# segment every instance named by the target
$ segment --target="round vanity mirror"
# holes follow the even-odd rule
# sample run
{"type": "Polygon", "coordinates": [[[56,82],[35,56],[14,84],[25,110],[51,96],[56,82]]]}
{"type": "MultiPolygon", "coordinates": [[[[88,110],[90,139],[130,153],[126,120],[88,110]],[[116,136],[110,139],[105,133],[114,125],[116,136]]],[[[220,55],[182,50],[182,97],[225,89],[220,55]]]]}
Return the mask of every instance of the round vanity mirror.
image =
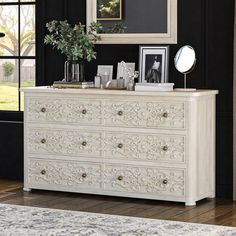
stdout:
{"type": "Polygon", "coordinates": [[[174,62],[176,68],[180,73],[184,74],[184,89],[176,89],[178,90],[190,91],[194,91],[197,89],[187,89],[187,74],[193,71],[194,68],[196,64],[196,55],[195,51],[191,46],[187,45],[180,48],[175,57],[174,62]]]}

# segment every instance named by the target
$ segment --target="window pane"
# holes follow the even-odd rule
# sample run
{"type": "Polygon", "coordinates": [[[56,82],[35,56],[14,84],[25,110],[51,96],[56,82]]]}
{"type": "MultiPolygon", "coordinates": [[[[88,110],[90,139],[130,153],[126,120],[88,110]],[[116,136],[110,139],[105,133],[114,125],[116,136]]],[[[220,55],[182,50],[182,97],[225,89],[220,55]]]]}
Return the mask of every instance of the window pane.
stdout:
{"type": "Polygon", "coordinates": [[[35,86],[35,59],[21,59],[21,56],[27,57],[28,56],[35,57],[35,0],[0,0],[0,32],[5,33],[5,37],[1,38],[0,39],[0,110],[19,111],[19,95],[21,100],[21,111],[23,108],[23,94],[19,94],[19,84],[21,88],[35,86]],[[23,5],[10,5],[15,2],[29,2],[29,4],[23,5]],[[4,59],[5,55],[9,57],[14,56],[19,57],[16,59],[4,59]],[[9,3],[9,5],[1,5],[1,3],[9,3]],[[21,69],[20,79],[19,77],[19,68],[21,69]],[[20,51],[18,47],[20,43],[20,51]],[[20,25],[20,33],[19,30],[19,23],[20,25]],[[20,23],[19,20],[19,15],[20,17],[20,23]]]}
{"type": "Polygon", "coordinates": [[[21,11],[21,38],[20,36],[21,42],[21,56],[35,56],[35,6],[33,5],[25,5],[20,7],[21,8],[20,13],[21,11]]]}
{"type": "MultiPolygon", "coordinates": [[[[35,67],[35,60],[29,59],[27,59],[23,60],[22,58],[21,63],[21,88],[30,87],[34,87],[35,85],[36,70],[35,67]]],[[[21,110],[24,110],[24,95],[25,94],[21,93],[21,110]]]]}
{"type": "Polygon", "coordinates": [[[2,32],[6,34],[5,38],[0,38],[0,55],[3,56],[17,56],[18,54],[18,6],[0,6],[0,32],[2,32]]]}
{"type": "Polygon", "coordinates": [[[18,109],[18,66],[17,68],[18,63],[17,60],[13,59],[1,59],[0,62],[0,110],[10,110],[17,111],[18,109]]]}
{"type": "Polygon", "coordinates": [[[18,0],[0,0],[0,3],[5,2],[9,3],[10,2],[18,2],[18,0]]]}

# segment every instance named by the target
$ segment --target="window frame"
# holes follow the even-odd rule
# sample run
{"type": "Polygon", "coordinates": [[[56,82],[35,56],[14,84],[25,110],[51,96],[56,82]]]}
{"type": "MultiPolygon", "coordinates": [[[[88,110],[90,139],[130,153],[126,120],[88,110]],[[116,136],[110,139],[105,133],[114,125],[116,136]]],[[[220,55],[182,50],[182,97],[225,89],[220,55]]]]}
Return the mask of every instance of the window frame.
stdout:
{"type": "MultiPolygon", "coordinates": [[[[9,110],[0,110],[0,121],[22,121],[23,119],[23,112],[21,109],[21,94],[20,90],[21,86],[21,76],[22,78],[21,72],[20,61],[26,59],[31,59],[35,60],[35,65],[37,68],[36,61],[36,43],[37,39],[36,34],[36,1],[38,0],[23,2],[20,0],[13,2],[0,2],[0,6],[18,6],[18,30],[17,28],[18,34],[18,56],[0,56],[0,60],[3,59],[14,59],[18,61],[18,110],[13,111],[9,110]],[[21,56],[21,47],[20,49],[21,41],[20,35],[21,29],[21,6],[25,6],[23,5],[31,5],[35,6],[35,55],[33,56],[21,56]]],[[[36,77],[35,79],[35,84],[36,82],[36,77]]]]}

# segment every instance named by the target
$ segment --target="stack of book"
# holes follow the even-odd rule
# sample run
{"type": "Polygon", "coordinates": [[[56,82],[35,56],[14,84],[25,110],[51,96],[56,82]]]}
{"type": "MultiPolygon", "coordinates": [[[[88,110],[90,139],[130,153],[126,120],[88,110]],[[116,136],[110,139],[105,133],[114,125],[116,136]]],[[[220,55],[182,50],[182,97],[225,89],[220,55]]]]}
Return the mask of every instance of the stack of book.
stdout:
{"type": "Polygon", "coordinates": [[[174,84],[172,83],[137,83],[135,86],[135,91],[141,91],[158,92],[166,92],[173,91],[174,84]]]}
{"type": "Polygon", "coordinates": [[[53,88],[63,89],[70,88],[83,89],[90,88],[94,88],[94,82],[69,82],[55,81],[53,85],[53,88]]]}

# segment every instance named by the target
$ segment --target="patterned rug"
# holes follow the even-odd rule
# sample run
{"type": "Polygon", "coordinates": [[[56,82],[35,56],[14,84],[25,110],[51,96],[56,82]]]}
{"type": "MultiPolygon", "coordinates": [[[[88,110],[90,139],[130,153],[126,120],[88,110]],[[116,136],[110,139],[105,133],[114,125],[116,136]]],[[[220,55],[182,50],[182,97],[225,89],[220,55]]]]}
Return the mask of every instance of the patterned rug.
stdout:
{"type": "Polygon", "coordinates": [[[69,211],[45,209],[32,207],[9,205],[0,204],[0,235],[3,236],[51,236],[68,236],[72,235],[87,236],[236,236],[236,228],[228,227],[221,227],[206,225],[192,224],[180,222],[167,221],[157,220],[118,216],[69,211]]]}

